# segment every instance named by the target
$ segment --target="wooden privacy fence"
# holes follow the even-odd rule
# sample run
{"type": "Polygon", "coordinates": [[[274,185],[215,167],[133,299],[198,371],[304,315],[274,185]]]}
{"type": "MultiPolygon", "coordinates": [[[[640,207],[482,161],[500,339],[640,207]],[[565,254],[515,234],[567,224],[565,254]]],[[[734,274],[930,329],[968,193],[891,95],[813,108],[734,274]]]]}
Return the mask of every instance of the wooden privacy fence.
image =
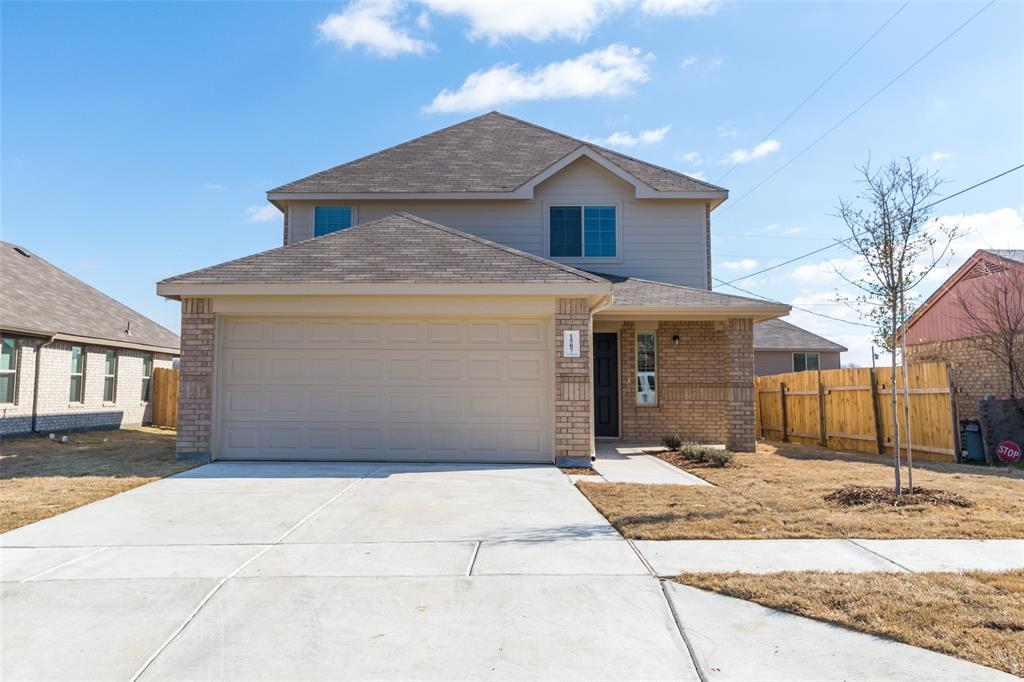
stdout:
{"type": "MultiPolygon", "coordinates": [[[[891,369],[878,367],[799,372],[755,378],[756,413],[759,435],[765,439],[824,446],[831,449],[852,450],[882,455],[893,455],[892,383],[891,369]]],[[[924,363],[909,366],[911,442],[915,458],[948,461],[960,459],[959,422],[956,410],[954,374],[946,363],[924,363]]],[[[902,370],[898,368],[897,391],[901,452],[906,455],[902,370]]]]}
{"type": "Polygon", "coordinates": [[[153,425],[170,428],[176,428],[178,415],[179,379],[179,370],[162,368],[153,368],[151,395],[152,414],[151,419],[153,425]]]}

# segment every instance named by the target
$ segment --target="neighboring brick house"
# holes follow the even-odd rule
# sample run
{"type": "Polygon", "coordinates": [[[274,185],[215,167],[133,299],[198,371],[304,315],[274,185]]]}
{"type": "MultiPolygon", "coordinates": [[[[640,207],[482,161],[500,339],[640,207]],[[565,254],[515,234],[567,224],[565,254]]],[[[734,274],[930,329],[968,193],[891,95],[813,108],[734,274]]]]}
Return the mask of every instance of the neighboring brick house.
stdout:
{"type": "MultiPolygon", "coordinates": [[[[1024,278],[1024,250],[978,250],[959,268],[913,313],[907,325],[907,353],[909,362],[947,362],[952,365],[958,392],[957,406],[960,419],[978,418],[977,402],[985,397],[1008,398],[1010,386],[1006,365],[979,345],[979,339],[963,308],[961,300],[971,301],[977,295],[991,295],[987,288],[993,285],[996,277],[1010,276],[1017,279],[1024,278]]],[[[1024,366],[1024,340],[1021,341],[1022,356],[1018,361],[1024,366]]]]}
{"type": "Polygon", "coordinates": [[[22,247],[0,241],[0,371],[0,435],[142,425],[150,419],[150,379],[154,367],[171,367],[172,359],[179,351],[179,339],[174,333],[80,281],[22,247]]]}
{"type": "Polygon", "coordinates": [[[755,324],[753,330],[753,339],[755,372],[756,376],[762,376],[809,370],[819,370],[837,369],[841,367],[841,353],[849,350],[841,345],[780,319],[774,319],[755,324]]]}
{"type": "Polygon", "coordinates": [[[508,116],[493,112],[271,190],[267,197],[284,215],[284,246],[161,281],[157,293],[182,302],[182,344],[178,455],[219,459],[327,459],[590,463],[596,437],[653,442],[668,434],[723,443],[736,450],[753,450],[753,324],[787,314],[786,305],[710,292],[710,215],[729,195],[722,188],[508,116]]]}

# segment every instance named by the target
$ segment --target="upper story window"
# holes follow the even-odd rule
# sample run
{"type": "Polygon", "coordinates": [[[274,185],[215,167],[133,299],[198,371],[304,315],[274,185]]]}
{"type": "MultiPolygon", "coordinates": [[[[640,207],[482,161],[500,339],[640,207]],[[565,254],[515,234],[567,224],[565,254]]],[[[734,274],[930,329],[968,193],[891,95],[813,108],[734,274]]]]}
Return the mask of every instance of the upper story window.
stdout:
{"type": "Polygon", "coordinates": [[[348,228],[352,226],[353,211],[351,206],[335,206],[321,207],[319,206],[314,208],[314,237],[317,237],[348,228]]]}
{"type": "Polygon", "coordinates": [[[153,365],[153,355],[145,355],[142,359],[142,380],[141,401],[149,401],[150,397],[150,389],[153,365]]]}
{"type": "Polygon", "coordinates": [[[73,346],[71,354],[71,368],[69,394],[69,401],[73,403],[80,403],[84,402],[86,356],[84,350],[81,346],[73,346]]]}
{"type": "Polygon", "coordinates": [[[10,338],[0,338],[0,403],[14,403],[16,399],[16,379],[18,359],[18,343],[16,339],[10,338]]]}
{"type": "Polygon", "coordinates": [[[816,370],[820,369],[819,357],[819,353],[793,353],[793,365],[794,371],[816,370]]]}
{"type": "Polygon", "coordinates": [[[116,401],[116,387],[118,360],[116,352],[107,350],[105,354],[104,383],[104,394],[103,401],[112,403],[116,401]]]}
{"type": "Polygon", "coordinates": [[[585,205],[581,206],[549,206],[549,233],[550,257],[557,257],[613,258],[617,256],[617,210],[615,205],[585,205]]]}

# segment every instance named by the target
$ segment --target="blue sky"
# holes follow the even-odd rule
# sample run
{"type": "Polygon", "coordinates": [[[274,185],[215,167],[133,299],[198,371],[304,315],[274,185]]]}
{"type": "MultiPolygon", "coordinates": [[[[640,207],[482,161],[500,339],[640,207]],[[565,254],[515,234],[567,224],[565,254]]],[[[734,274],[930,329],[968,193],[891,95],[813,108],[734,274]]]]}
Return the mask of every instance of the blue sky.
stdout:
{"type": "MultiPolygon", "coordinates": [[[[980,3],[913,1],[780,130],[766,135],[903,3],[738,3],[697,0],[588,0],[524,3],[436,0],[403,3],[362,1],[353,3],[87,3],[5,2],[2,6],[2,234],[173,329],[178,329],[178,305],[155,296],[154,283],[161,278],[281,244],[280,218],[266,210],[265,190],[494,108],[572,135],[593,139],[649,161],[707,178],[730,188],[732,199],[713,215],[715,275],[728,281],[826,244],[846,233],[833,212],[839,198],[855,195],[856,164],[910,154],[947,179],[947,195],[1024,162],[1024,3],[999,0],[874,100],[751,195],[737,201],[984,6],[980,3]]],[[[1024,247],[1024,173],[1018,172],[942,204],[935,215],[958,221],[971,232],[956,247],[952,269],[977,247],[1024,247]]],[[[855,268],[840,248],[738,283],[748,290],[852,321],[855,313],[832,301],[841,284],[826,259],[855,268]]],[[[852,347],[847,360],[867,364],[870,330],[797,311],[793,321],[852,347]]],[[[938,285],[947,267],[927,284],[938,285]]]]}

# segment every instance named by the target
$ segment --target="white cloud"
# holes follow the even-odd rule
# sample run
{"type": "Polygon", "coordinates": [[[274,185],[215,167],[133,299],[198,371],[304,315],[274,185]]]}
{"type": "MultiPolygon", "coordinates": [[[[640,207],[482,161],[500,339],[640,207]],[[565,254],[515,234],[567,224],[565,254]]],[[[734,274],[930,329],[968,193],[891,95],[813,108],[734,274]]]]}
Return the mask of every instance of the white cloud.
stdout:
{"type": "Polygon", "coordinates": [[[692,171],[684,171],[684,174],[693,178],[704,181],[708,180],[707,176],[704,171],[698,170],[692,171]]]}
{"type": "Polygon", "coordinates": [[[717,68],[722,65],[724,61],[722,57],[714,57],[710,62],[710,68],[717,68]]]}
{"type": "Polygon", "coordinates": [[[524,38],[538,43],[553,38],[569,38],[581,42],[601,23],[625,4],[624,0],[423,0],[424,4],[434,12],[462,17],[470,23],[468,34],[471,40],[486,39],[493,44],[507,38],[524,38]]]}
{"type": "Polygon", "coordinates": [[[749,258],[745,258],[738,261],[727,261],[719,264],[719,268],[733,272],[749,272],[758,266],[758,261],[749,258]]]}
{"type": "Polygon", "coordinates": [[[733,138],[737,136],[737,130],[732,122],[727,121],[718,126],[716,130],[717,135],[722,138],[733,138]]]}
{"type": "Polygon", "coordinates": [[[947,160],[953,157],[955,155],[951,153],[939,151],[935,151],[931,153],[929,157],[931,161],[936,162],[947,160]]]}
{"type": "Polygon", "coordinates": [[[223,184],[218,182],[214,182],[210,181],[212,182],[207,182],[202,185],[202,189],[205,191],[224,191],[227,187],[223,184]]]}
{"type": "Polygon", "coordinates": [[[678,157],[680,161],[691,164],[700,165],[703,163],[701,156],[697,151],[690,151],[692,152],[680,153],[678,157]]]}
{"type": "Polygon", "coordinates": [[[933,222],[949,226],[958,225],[965,235],[954,241],[951,247],[952,254],[948,262],[933,270],[922,285],[926,295],[940,285],[978,249],[1009,249],[1020,248],[1024,241],[1024,206],[1017,209],[1007,207],[985,213],[939,216],[933,222]]]}
{"type": "Polygon", "coordinates": [[[689,56],[685,58],[680,62],[680,68],[685,69],[691,66],[697,62],[697,58],[694,56],[689,56]]]}
{"type": "Polygon", "coordinates": [[[338,44],[346,49],[362,47],[371,54],[386,57],[393,57],[406,53],[421,54],[433,48],[432,44],[412,36],[397,24],[402,6],[397,0],[354,0],[340,13],[331,14],[318,26],[321,39],[338,44]]]}
{"type": "Polygon", "coordinates": [[[643,0],[641,4],[642,11],[648,14],[654,14],[688,16],[711,14],[717,10],[717,2],[713,0],[643,0]]]}
{"type": "Polygon", "coordinates": [[[626,131],[614,132],[606,138],[593,140],[595,143],[614,147],[634,147],[640,145],[645,146],[657,143],[662,141],[671,128],[671,125],[667,125],[657,129],[645,130],[635,135],[626,131]]]}
{"type": "Polygon", "coordinates": [[[623,44],[613,44],[604,49],[592,51],[575,58],[542,66],[529,73],[524,73],[518,64],[500,65],[470,74],[457,90],[443,89],[425,109],[429,112],[477,111],[512,102],[572,98],[588,98],[600,95],[621,95],[631,92],[631,86],[649,80],[647,64],[652,55],[642,55],[640,50],[623,44]]]}
{"type": "Polygon", "coordinates": [[[281,211],[271,204],[261,206],[250,206],[246,209],[245,214],[247,222],[259,223],[276,221],[281,219],[282,215],[281,211]]]}
{"type": "Polygon", "coordinates": [[[806,228],[800,227],[795,227],[793,228],[789,228],[783,231],[783,234],[787,236],[794,236],[799,235],[806,232],[806,228]]]}
{"type": "Polygon", "coordinates": [[[739,149],[735,150],[727,157],[718,163],[725,164],[729,163],[736,164],[740,164],[749,162],[763,157],[779,150],[781,146],[777,140],[765,140],[752,149],[739,149]]]}

